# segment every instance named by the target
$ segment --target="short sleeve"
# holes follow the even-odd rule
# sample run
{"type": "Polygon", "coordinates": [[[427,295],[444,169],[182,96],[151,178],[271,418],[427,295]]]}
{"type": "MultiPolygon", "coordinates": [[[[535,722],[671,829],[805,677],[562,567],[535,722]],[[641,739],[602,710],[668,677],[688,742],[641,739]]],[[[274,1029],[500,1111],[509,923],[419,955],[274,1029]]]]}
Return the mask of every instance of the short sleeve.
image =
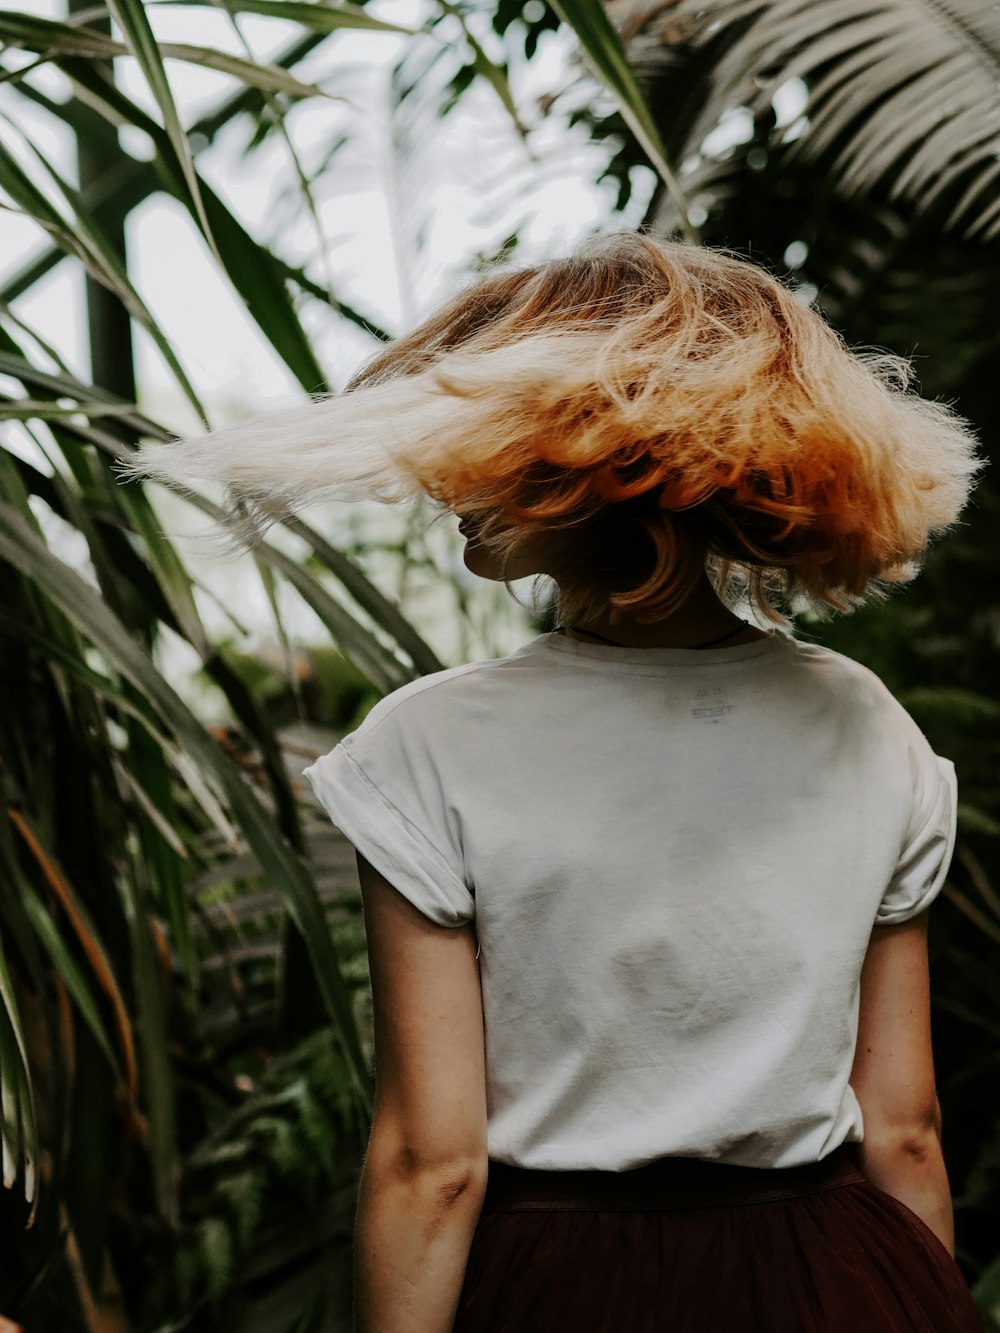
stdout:
{"type": "Polygon", "coordinates": [[[957,777],[952,761],[935,754],[921,735],[921,743],[911,754],[914,770],[914,806],[906,837],[890,882],[884,894],[876,916],[876,925],[898,924],[910,920],[928,907],[943,887],[953,854],[956,834],[957,808],[957,777]]]}
{"type": "Polygon", "coordinates": [[[458,927],[475,918],[475,899],[466,882],[461,847],[443,785],[436,770],[431,753],[418,734],[407,736],[398,711],[384,711],[385,699],[358,728],[303,773],[329,817],[368,862],[429,919],[443,926],[458,927]]]}

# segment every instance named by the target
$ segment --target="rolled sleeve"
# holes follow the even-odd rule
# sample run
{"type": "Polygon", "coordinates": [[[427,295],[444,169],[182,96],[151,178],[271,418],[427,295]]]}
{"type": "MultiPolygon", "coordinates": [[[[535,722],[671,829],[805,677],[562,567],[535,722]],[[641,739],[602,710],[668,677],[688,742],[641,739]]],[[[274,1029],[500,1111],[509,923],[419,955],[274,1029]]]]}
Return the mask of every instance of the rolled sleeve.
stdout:
{"type": "Polygon", "coordinates": [[[921,758],[920,781],[914,818],[891,880],[876,914],[876,925],[898,924],[910,920],[926,909],[943,888],[954,850],[957,825],[957,778],[953,762],[929,751],[921,758]]]}
{"type": "Polygon", "coordinates": [[[474,919],[476,901],[454,864],[454,852],[450,858],[431,834],[417,822],[415,809],[407,814],[388,796],[342,742],[303,772],[327,815],[356,848],[389,883],[429,919],[442,926],[458,927],[474,919]]]}

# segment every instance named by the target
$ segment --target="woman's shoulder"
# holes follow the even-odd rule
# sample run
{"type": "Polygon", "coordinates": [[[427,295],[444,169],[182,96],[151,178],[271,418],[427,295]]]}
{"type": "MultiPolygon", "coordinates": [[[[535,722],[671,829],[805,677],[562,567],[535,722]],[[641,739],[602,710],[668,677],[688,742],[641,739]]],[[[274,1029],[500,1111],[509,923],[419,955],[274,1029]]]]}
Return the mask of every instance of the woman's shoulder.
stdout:
{"type": "Polygon", "coordinates": [[[828,646],[802,638],[789,636],[795,660],[806,668],[827,677],[832,682],[841,681],[859,690],[866,691],[879,698],[894,698],[887,685],[875,671],[860,661],[828,646]]]}
{"type": "Polygon", "coordinates": [[[896,733],[902,741],[914,744],[926,743],[923,734],[905,706],[886,683],[873,669],[854,658],[822,644],[794,638],[793,643],[794,659],[820,682],[831,697],[839,699],[845,708],[868,713],[873,724],[896,733]]]}
{"type": "Polygon", "coordinates": [[[425,674],[403,684],[382,697],[369,711],[354,734],[369,733],[377,727],[418,727],[426,719],[433,728],[444,727],[450,714],[461,722],[464,705],[480,697],[483,682],[522,654],[520,649],[510,655],[467,662],[425,674]]]}

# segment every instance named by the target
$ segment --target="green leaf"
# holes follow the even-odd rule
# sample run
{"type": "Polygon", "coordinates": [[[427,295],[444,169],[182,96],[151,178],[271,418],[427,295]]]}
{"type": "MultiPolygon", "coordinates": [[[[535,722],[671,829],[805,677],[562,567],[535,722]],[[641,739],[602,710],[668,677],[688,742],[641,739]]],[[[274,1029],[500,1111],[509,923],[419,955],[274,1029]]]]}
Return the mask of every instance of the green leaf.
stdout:
{"type": "MultiPolygon", "coordinates": [[[[88,207],[99,213],[113,192],[116,210],[120,215],[127,214],[162,185],[151,163],[135,160],[122,153],[112,178],[106,177],[88,187],[84,194],[88,207]]],[[[94,89],[100,85],[100,79],[92,79],[87,104],[75,97],[61,102],[49,99],[29,83],[20,89],[23,96],[69,127],[72,132],[85,138],[92,132],[94,110],[106,117],[112,112],[106,98],[95,96],[94,89]]],[[[244,86],[200,115],[192,126],[189,137],[195,156],[212,144],[220,132],[240,114],[254,111],[260,100],[260,90],[244,86]]],[[[0,296],[7,302],[14,300],[41,280],[61,258],[60,250],[49,247],[30,259],[6,279],[0,287],[0,296]]],[[[271,63],[283,68],[291,68],[324,41],[324,35],[310,32],[290,43],[271,63]]],[[[86,62],[68,61],[65,73],[79,82],[85,80],[86,62]]],[[[7,318],[13,318],[8,306],[0,306],[7,318]]],[[[31,330],[32,337],[39,342],[37,331],[31,330]]],[[[119,123],[112,114],[111,124],[119,123]]],[[[59,357],[52,358],[59,365],[59,357]]]]}
{"type": "MultiPolygon", "coordinates": [[[[390,341],[392,335],[369,316],[364,314],[348,302],[334,295],[333,300],[334,308],[348,320],[382,343],[390,341]]],[[[283,275],[304,291],[326,304],[331,302],[331,293],[309,278],[302,268],[290,264],[278,258],[277,262],[283,275]]]]}
{"type": "MultiPolygon", "coordinates": [[[[65,251],[80,260],[94,279],[113,292],[154,341],[201,420],[208,426],[208,419],[193,387],[170,343],[131,282],[124,264],[94,218],[88,215],[78,191],[72,188],[33,145],[28,144],[35,158],[73,209],[74,215],[71,225],[64,219],[33,184],[7,149],[0,145],[0,186],[6,189],[38,223],[59,239],[65,251]]],[[[62,409],[57,409],[54,415],[64,414],[62,409]]]]}
{"type": "Polygon", "coordinates": [[[145,885],[145,866],[134,861],[131,868],[122,878],[131,949],[132,979],[138,1018],[137,1026],[138,1042],[142,1055],[141,1065],[144,1098],[149,1128],[149,1148],[160,1214],[175,1228],[179,1220],[178,1192],[180,1165],[176,1131],[176,1102],[165,997],[161,982],[159,961],[151,933],[150,915],[145,885]]]}
{"type": "Polygon", "coordinates": [[[180,168],[190,206],[214,255],[221,262],[202,197],[199,181],[187,137],[180,119],[163,63],[162,56],[142,0],[107,0],[107,7],[123,34],[125,41],[141,68],[151,91],[160,108],[166,133],[173,147],[176,162],[180,168]]]}
{"type": "Polygon", "coordinates": [[[420,30],[378,19],[367,13],[362,7],[343,4],[333,5],[304,3],[299,0],[221,0],[221,4],[214,0],[153,0],[146,7],[151,10],[182,5],[224,9],[231,14],[250,13],[296,23],[318,32],[331,33],[344,29],[356,29],[414,35],[420,30]]]}
{"type": "Polygon", "coordinates": [[[315,97],[340,101],[344,99],[326,91],[315,84],[303,82],[279,67],[267,63],[247,59],[211,48],[179,43],[160,43],[162,56],[189,62],[236,77],[244,83],[272,93],[281,93],[304,99],[315,97]]]}
{"type": "MultiPolygon", "coordinates": [[[[266,561],[284,575],[316,613],[348,655],[376,686],[386,693],[425,673],[422,669],[407,666],[346,608],[340,605],[320,582],[294,560],[265,541],[254,547],[255,556],[266,561]]],[[[70,429],[93,442],[116,458],[128,460],[133,451],[95,429],[73,425],[70,429]]],[[[411,627],[400,642],[417,662],[441,664],[411,627]]],[[[181,498],[222,525],[223,509],[194,492],[185,492],[181,498]]],[[[288,525],[306,538],[323,557],[333,555],[333,549],[310,529],[296,520],[288,525]]],[[[355,570],[350,589],[364,605],[366,579],[360,570],[355,570]]],[[[345,558],[332,562],[338,575],[349,573],[350,562],[345,558]]],[[[368,605],[379,606],[377,590],[371,587],[368,597],[368,605]]],[[[390,618],[390,624],[399,630],[401,621],[390,618]]]]}
{"type": "MultiPolygon", "coordinates": [[[[412,673],[381,645],[373,633],[358,622],[350,612],[339,604],[323,586],[294,560],[272,547],[265,558],[284,575],[327,626],[338,643],[352,660],[383,693],[391,692],[412,678],[412,673]]],[[[256,547],[257,555],[261,554],[261,547],[256,547]]]]}
{"type": "Polygon", "coordinates": [[[122,1079],[121,1066],[100,1014],[96,1000],[88,982],[62,937],[54,921],[37,894],[28,890],[23,895],[24,908],[41,942],[59,975],[115,1075],[116,1079],[122,1079]]]}
{"type": "MultiPolygon", "coordinates": [[[[118,417],[137,433],[166,441],[173,438],[173,433],[148,418],[134,405],[119,399],[111,392],[98,386],[84,384],[65,370],[57,374],[37,368],[19,352],[0,352],[0,373],[11,376],[27,386],[47,391],[56,396],[73,398],[96,409],[105,405],[117,409],[107,415],[118,417]]],[[[89,416],[106,415],[99,412],[82,409],[89,416]]],[[[7,340],[8,345],[13,346],[11,341],[7,340]]]]}
{"type": "Polygon", "coordinates": [[[470,30],[464,16],[458,6],[447,0],[435,0],[438,8],[457,19],[461,26],[466,40],[473,54],[473,67],[476,73],[487,81],[493,88],[522,138],[527,139],[527,131],[520,117],[509,83],[506,70],[492,61],[485,50],[470,30]]]}
{"type": "MultiPolygon", "coordinates": [[[[166,918],[171,942],[188,982],[188,989],[182,993],[183,1002],[194,1012],[198,990],[197,956],[191,926],[191,913],[186,891],[188,853],[180,836],[170,825],[169,819],[178,820],[176,795],[178,789],[168,765],[168,747],[157,744],[140,722],[130,718],[127,728],[128,748],[126,760],[115,765],[146,818],[137,820],[143,869],[153,893],[156,910],[166,918]]],[[[135,689],[128,686],[128,692],[134,697],[135,689]]]]}
{"type": "MultiPolygon", "coordinates": [[[[333,548],[319,533],[297,518],[287,523],[288,529],[303,538],[364,610],[386,631],[391,634],[415,664],[412,672],[321,585],[310,573],[266,543],[262,543],[256,554],[283,571],[360,668],[386,693],[413,678],[442,668],[439,659],[392,602],[379,591],[349,557],[333,548]]],[[[69,376],[47,376],[35,371],[18,358],[0,354],[0,369],[66,395],[82,395],[86,390],[69,376]]],[[[130,458],[131,450],[95,428],[73,424],[65,427],[81,438],[89,440],[114,459],[130,458]]],[[[222,511],[208,500],[192,493],[185,496],[187,502],[221,523],[222,511]]],[[[144,434],[170,439],[170,433],[143,418],[136,418],[144,434]]],[[[182,625],[177,602],[183,593],[179,585],[168,599],[182,625]]],[[[152,530],[158,530],[155,514],[151,509],[145,520],[152,530]]],[[[177,557],[164,537],[163,558],[169,566],[168,550],[177,557]]],[[[104,390],[95,390],[102,400],[115,401],[104,390]]],[[[188,577],[180,566],[176,578],[188,577]]],[[[130,488],[120,487],[123,496],[130,488]]]]}
{"type": "MultiPolygon", "coordinates": [[[[169,739],[144,710],[141,699],[130,699],[120,685],[90,668],[70,651],[28,626],[14,622],[0,611],[0,630],[18,638],[22,643],[36,648],[54,663],[66,668],[70,673],[96,695],[113,703],[119,714],[138,723],[163,752],[167,759],[174,760],[179,753],[169,739]]],[[[219,812],[218,802],[212,797],[212,811],[206,812],[210,822],[220,820],[220,830],[228,841],[232,841],[232,827],[219,812]]],[[[198,773],[192,780],[189,766],[178,761],[172,764],[182,782],[204,784],[198,773]]],[[[194,799],[200,800],[200,792],[193,788],[190,793],[194,799]]],[[[130,781],[135,782],[134,776],[129,774],[130,781]]]]}
{"type": "Polygon", "coordinates": [[[423,638],[401,612],[397,604],[385,596],[371,581],[350,557],[338,550],[310,525],[297,517],[284,520],[283,526],[307,542],[315,555],[335,576],[349,594],[381,628],[391,635],[412,660],[415,670],[422,675],[444,670],[444,665],[423,638]]]}
{"type": "Polygon", "coordinates": [[[103,417],[120,417],[129,415],[128,408],[116,405],[84,402],[72,405],[60,405],[50,401],[12,400],[0,397],[0,420],[53,420],[80,415],[84,415],[95,419],[103,417]]]}
{"type": "Polygon", "coordinates": [[[0,37],[7,46],[45,54],[64,52],[100,59],[116,53],[113,48],[121,46],[105,34],[78,24],[65,23],[4,8],[0,13],[0,37]]]}
{"type": "Polygon", "coordinates": [[[601,0],[550,0],[552,9],[575,34],[585,57],[595,75],[615,97],[622,115],[652,165],[663,181],[674,205],[684,234],[690,243],[698,244],[698,234],[690,219],[688,203],[669,164],[659,131],[637,82],[620,41],[601,0]]]}
{"type": "Polygon", "coordinates": [[[774,92],[795,78],[809,91],[802,113],[805,130],[779,144],[785,160],[818,163],[823,194],[864,199],[864,212],[877,212],[884,197],[910,222],[935,215],[937,204],[945,207],[944,230],[966,223],[964,236],[990,241],[1000,232],[996,139],[1000,113],[1000,37],[995,6],[979,0],[899,0],[871,5],[856,1],[835,7],[796,0],[684,0],[672,6],[672,16],[687,29],[687,50],[710,54],[689,141],[693,150],[727,112],[737,107],[767,117],[774,92]]]}
{"type": "Polygon", "coordinates": [[[12,1188],[18,1173],[22,1171],[25,1199],[30,1205],[36,1198],[37,1180],[36,1167],[38,1148],[36,1114],[23,1030],[3,947],[3,940],[0,936],[0,1162],[4,1187],[12,1188]]]}
{"type": "Polygon", "coordinates": [[[145,492],[139,488],[128,489],[117,486],[115,494],[133,528],[143,539],[147,561],[178,623],[178,627],[204,662],[214,650],[195,603],[190,578],[172,543],[164,536],[159,520],[145,492]]]}
{"type": "MultiPolygon", "coordinates": [[[[47,60],[57,60],[62,56],[75,56],[100,60],[135,54],[130,46],[85,26],[21,15],[0,9],[0,35],[9,45],[42,54],[47,60]]],[[[299,80],[286,70],[272,64],[247,59],[213,48],[188,43],[160,42],[160,58],[181,60],[231,75],[248,85],[301,98],[320,97],[339,100],[316,85],[299,80]]]]}

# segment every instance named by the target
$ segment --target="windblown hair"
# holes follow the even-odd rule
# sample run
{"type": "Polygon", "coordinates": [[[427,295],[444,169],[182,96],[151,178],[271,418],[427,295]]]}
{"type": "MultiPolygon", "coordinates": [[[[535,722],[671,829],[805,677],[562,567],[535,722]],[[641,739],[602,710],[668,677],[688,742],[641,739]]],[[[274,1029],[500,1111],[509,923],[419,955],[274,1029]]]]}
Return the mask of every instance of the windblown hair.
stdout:
{"type": "Polygon", "coordinates": [[[836,332],[764,269],[723,252],[623,233],[594,237],[568,258],[488,275],[452,298],[413,332],[389,344],[357,373],[342,394],[193,440],[144,447],[124,471],[177,484],[201,477],[226,483],[237,541],[252,540],[270,521],[316,500],[371,497],[391,503],[421,492],[473,521],[478,541],[494,552],[505,575],[525,554],[558,583],[558,617],[566,622],[617,609],[647,623],[671,614],[706,571],[727,601],[745,593],[769,621],[788,624],[776,603],[843,612],[914,577],[930,539],[955,524],[981,463],[970,427],[950,409],[912,393],[909,363],[888,353],[849,351],[836,332]]]}

